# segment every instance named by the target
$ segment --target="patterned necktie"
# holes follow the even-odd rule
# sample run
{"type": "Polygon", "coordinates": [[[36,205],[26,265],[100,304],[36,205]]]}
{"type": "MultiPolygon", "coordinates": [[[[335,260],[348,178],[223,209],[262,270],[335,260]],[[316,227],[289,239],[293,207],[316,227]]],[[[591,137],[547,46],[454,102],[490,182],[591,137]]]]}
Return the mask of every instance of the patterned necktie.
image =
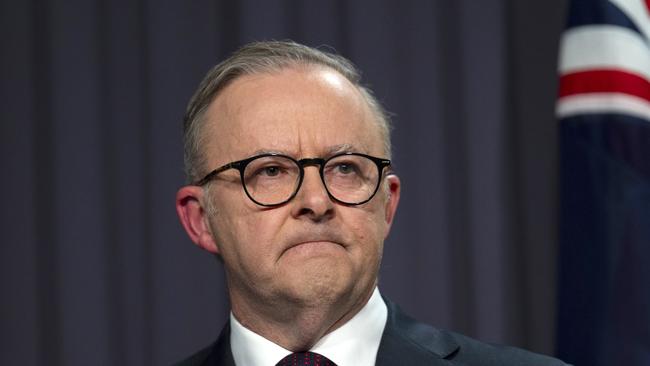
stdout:
{"type": "Polygon", "coordinates": [[[294,353],[290,354],[278,362],[275,366],[337,366],[336,364],[324,356],[317,353],[309,352],[303,352],[299,353],[294,353]]]}

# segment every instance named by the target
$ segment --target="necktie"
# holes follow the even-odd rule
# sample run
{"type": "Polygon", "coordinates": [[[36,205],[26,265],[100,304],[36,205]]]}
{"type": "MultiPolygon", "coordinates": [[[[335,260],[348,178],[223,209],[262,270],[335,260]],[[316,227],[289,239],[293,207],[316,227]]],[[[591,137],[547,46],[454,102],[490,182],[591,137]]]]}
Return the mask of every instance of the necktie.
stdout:
{"type": "Polygon", "coordinates": [[[324,356],[317,353],[311,352],[302,352],[298,353],[294,353],[290,354],[278,362],[275,366],[337,366],[336,364],[324,356]]]}

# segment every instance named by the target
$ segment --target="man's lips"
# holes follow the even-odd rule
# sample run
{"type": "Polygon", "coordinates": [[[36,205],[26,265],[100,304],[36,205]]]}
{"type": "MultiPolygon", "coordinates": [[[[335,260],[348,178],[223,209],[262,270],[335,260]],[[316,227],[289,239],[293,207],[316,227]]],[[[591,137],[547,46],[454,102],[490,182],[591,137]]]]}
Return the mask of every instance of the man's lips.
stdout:
{"type": "Polygon", "coordinates": [[[344,240],[341,239],[339,235],[330,233],[329,235],[296,235],[286,242],[290,243],[284,248],[283,252],[287,251],[294,248],[312,246],[322,246],[337,245],[345,248],[344,240]]]}
{"type": "Polygon", "coordinates": [[[342,249],[344,247],[340,244],[335,242],[324,240],[318,240],[316,241],[311,241],[296,243],[289,246],[283,253],[284,254],[292,253],[295,254],[300,255],[323,254],[342,249]]]}
{"type": "Polygon", "coordinates": [[[309,241],[296,243],[292,245],[290,245],[288,249],[290,249],[301,246],[308,245],[324,245],[328,244],[333,245],[341,245],[341,244],[328,240],[312,240],[314,241],[309,241]]]}

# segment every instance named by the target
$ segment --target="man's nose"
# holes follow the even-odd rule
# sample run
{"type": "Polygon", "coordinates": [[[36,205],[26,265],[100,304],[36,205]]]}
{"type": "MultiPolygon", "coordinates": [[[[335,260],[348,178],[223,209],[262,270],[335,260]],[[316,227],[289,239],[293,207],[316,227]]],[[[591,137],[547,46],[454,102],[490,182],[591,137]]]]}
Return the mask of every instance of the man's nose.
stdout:
{"type": "Polygon", "coordinates": [[[294,217],[307,217],[313,220],[318,221],[330,218],[334,212],[334,203],[330,197],[325,187],[320,175],[318,166],[308,166],[304,168],[304,177],[300,188],[296,196],[293,201],[294,208],[292,209],[294,217]]]}

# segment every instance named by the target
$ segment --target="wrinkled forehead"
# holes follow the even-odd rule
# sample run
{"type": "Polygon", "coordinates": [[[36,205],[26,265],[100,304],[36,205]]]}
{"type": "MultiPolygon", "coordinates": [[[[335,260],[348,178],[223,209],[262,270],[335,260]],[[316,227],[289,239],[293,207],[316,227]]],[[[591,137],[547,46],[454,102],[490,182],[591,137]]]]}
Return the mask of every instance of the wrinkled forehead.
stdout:
{"type": "Polygon", "coordinates": [[[385,152],[381,130],[375,114],[358,88],[337,72],[326,68],[306,67],[286,69],[272,72],[240,76],[223,89],[207,109],[204,130],[204,146],[208,162],[212,164],[241,159],[260,151],[268,151],[286,153],[297,157],[322,155],[339,146],[347,146],[349,150],[382,156],[385,152]]]}

